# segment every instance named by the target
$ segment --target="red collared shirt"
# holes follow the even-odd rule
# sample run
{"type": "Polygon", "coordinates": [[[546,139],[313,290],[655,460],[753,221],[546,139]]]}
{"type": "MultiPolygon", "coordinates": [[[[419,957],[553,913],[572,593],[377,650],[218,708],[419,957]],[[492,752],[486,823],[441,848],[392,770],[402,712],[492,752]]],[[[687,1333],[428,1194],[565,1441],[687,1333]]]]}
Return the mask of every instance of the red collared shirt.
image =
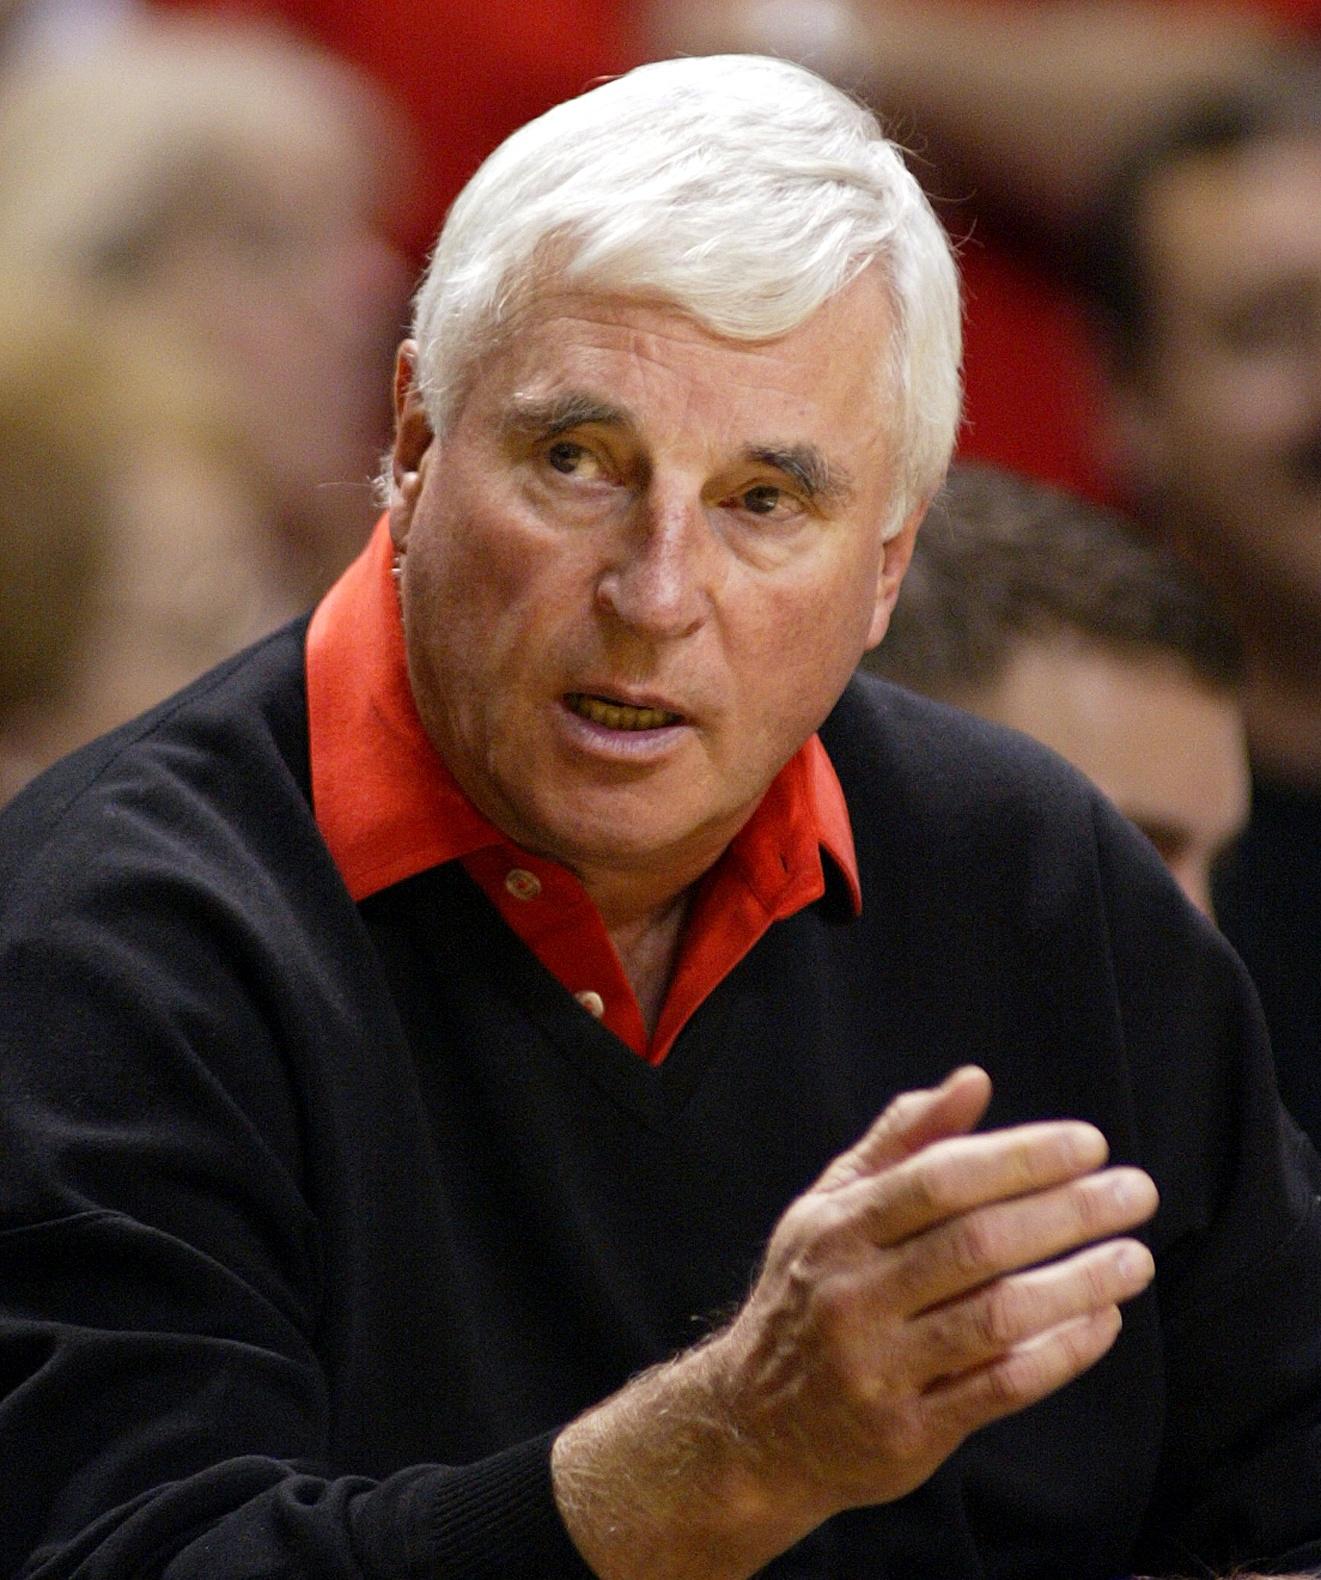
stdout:
{"type": "Polygon", "coordinates": [[[771,925],[816,901],[824,891],[823,848],[847,879],[855,910],[861,903],[851,829],[841,788],[822,743],[814,735],[774,779],[752,816],[697,887],[658,1024],[649,1039],[641,1011],[597,910],[578,879],[565,867],[516,846],[469,802],[424,732],[410,691],[397,595],[390,575],[391,547],[386,521],[379,522],[370,544],[316,608],[307,637],[307,667],[311,772],[315,819],[350,892],[357,901],[435,865],[458,859],[512,929],[555,977],[634,1051],[655,1065],[663,1060],[689,1016],[771,925]]]}

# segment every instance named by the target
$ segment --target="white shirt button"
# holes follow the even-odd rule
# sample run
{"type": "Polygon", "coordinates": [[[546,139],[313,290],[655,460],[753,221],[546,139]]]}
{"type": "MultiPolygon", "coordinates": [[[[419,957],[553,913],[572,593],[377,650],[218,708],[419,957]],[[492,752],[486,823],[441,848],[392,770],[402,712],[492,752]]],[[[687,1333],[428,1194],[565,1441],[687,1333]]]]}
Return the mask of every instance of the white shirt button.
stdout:
{"type": "Polygon", "coordinates": [[[521,900],[532,900],[539,896],[542,886],[536,875],[526,869],[514,868],[509,871],[505,880],[505,887],[512,896],[521,900]]]}
{"type": "Polygon", "coordinates": [[[604,1016],[605,1010],[604,1001],[600,994],[592,990],[585,990],[575,993],[576,1000],[595,1018],[599,1020],[604,1016]]]}

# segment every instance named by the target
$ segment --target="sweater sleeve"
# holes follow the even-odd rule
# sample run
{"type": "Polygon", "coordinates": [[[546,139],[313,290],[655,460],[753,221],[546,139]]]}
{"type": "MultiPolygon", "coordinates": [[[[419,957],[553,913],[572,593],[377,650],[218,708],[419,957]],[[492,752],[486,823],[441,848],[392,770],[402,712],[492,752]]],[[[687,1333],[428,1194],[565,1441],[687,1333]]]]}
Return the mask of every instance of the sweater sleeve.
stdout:
{"type": "Polygon", "coordinates": [[[9,868],[0,905],[0,1465],[0,1574],[88,1580],[245,1580],[266,1577],[462,1580],[588,1576],[559,1519],[549,1477],[550,1433],[467,1465],[421,1464],[372,1476],[330,1462],[335,1391],[319,1341],[327,1270],[307,1173],[305,1123],[281,1041],[280,1010],[261,963],[282,933],[278,895],[265,892],[209,821],[176,804],[167,825],[129,796],[9,868]]]}

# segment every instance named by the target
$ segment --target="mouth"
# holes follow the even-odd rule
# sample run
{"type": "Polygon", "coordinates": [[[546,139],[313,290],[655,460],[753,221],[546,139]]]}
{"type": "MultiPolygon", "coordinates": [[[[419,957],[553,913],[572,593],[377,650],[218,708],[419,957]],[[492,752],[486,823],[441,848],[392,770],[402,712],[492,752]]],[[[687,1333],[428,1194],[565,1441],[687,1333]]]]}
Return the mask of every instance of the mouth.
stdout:
{"type": "Polygon", "coordinates": [[[673,726],[684,723],[683,715],[655,707],[631,705],[608,697],[582,693],[567,693],[564,700],[566,707],[575,714],[595,724],[609,729],[630,732],[654,730],[673,726]]]}

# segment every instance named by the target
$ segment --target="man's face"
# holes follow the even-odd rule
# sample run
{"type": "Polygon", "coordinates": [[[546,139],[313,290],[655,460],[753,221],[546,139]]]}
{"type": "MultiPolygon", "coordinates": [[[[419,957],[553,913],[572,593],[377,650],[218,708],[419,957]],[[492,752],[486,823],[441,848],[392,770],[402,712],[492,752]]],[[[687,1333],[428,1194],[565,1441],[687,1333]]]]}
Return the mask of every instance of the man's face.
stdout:
{"type": "Polygon", "coordinates": [[[690,881],[717,857],[782,766],[831,709],[865,646],[880,640],[911,549],[915,520],[887,544],[881,538],[893,507],[890,413],[876,388],[877,355],[892,327],[880,282],[864,275],[799,329],[768,343],[728,342],[667,307],[566,289],[542,294],[479,364],[444,439],[432,439],[412,388],[407,356],[401,354],[392,533],[405,554],[402,594],[412,688],[427,732],[476,806],[517,841],[580,872],[637,873],[690,881]]]}
{"type": "Polygon", "coordinates": [[[997,682],[963,701],[972,711],[1030,734],[1080,768],[1151,840],[1192,902],[1209,915],[1211,874],[1216,859],[1240,833],[1248,814],[1249,784],[1242,709],[1232,693],[1209,688],[1173,657],[1131,654],[1064,637],[1023,643],[997,682]]]}
{"type": "Polygon", "coordinates": [[[1188,550],[1246,620],[1293,624],[1314,644],[1321,627],[1321,140],[1264,142],[1232,155],[1181,160],[1162,174],[1147,193],[1141,221],[1149,270],[1154,332],[1132,385],[1131,442],[1156,504],[1168,507],[1188,550]]]}

